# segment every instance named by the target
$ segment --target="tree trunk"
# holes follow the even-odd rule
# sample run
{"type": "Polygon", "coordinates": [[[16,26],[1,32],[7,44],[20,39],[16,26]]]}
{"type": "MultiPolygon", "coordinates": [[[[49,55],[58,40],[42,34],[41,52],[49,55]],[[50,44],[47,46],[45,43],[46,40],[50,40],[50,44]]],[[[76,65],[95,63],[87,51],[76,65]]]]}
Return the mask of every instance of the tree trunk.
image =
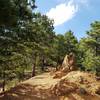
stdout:
{"type": "Polygon", "coordinates": [[[35,75],[35,64],[33,64],[32,69],[32,77],[36,76],[35,75]]]}
{"type": "Polygon", "coordinates": [[[35,75],[36,62],[37,53],[35,52],[33,52],[33,57],[32,55],[33,60],[32,73],[32,77],[36,76],[35,75]]]}
{"type": "Polygon", "coordinates": [[[2,91],[5,92],[5,70],[3,73],[3,82],[2,87],[2,91]]]}
{"type": "MultiPolygon", "coordinates": [[[[98,45],[96,43],[95,48],[95,54],[97,57],[98,53],[98,45]]],[[[97,41],[97,39],[99,38],[95,37],[96,41],[97,41]]]]}
{"type": "Polygon", "coordinates": [[[45,63],[45,59],[43,55],[42,57],[42,61],[41,70],[44,71],[45,63]]]}
{"type": "Polygon", "coordinates": [[[61,65],[57,64],[56,69],[57,72],[59,70],[61,65]]]}
{"type": "Polygon", "coordinates": [[[2,91],[5,92],[5,79],[4,79],[2,87],[2,91]]]}

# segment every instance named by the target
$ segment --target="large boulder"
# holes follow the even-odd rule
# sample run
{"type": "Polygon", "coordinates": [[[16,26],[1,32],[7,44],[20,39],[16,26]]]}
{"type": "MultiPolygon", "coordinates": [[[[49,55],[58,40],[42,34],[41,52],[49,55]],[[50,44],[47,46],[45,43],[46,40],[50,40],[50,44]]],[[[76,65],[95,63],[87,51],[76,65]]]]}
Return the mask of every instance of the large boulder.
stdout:
{"type": "Polygon", "coordinates": [[[61,67],[63,71],[71,71],[76,70],[76,63],[75,54],[74,53],[70,53],[70,54],[65,56],[64,61],[63,59],[62,67],[61,67]]]}
{"type": "Polygon", "coordinates": [[[76,63],[75,54],[73,53],[68,54],[70,55],[66,55],[64,59],[61,67],[60,70],[59,70],[54,74],[54,78],[60,78],[65,75],[71,71],[77,70],[76,69],[76,63]]]}

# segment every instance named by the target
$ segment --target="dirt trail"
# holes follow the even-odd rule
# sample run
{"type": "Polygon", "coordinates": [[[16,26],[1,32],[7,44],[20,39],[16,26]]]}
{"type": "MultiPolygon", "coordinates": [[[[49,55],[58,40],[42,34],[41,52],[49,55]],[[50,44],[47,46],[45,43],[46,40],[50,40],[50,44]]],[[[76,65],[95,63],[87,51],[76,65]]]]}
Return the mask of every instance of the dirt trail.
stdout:
{"type": "Polygon", "coordinates": [[[85,89],[81,88],[81,86],[87,88],[91,89],[95,87],[98,84],[98,87],[100,87],[100,81],[98,82],[96,83],[95,77],[94,77],[90,74],[78,71],[74,71],[69,73],[63,77],[58,79],[53,79],[53,76],[49,73],[45,73],[41,75],[36,76],[30,79],[23,82],[17,86],[13,88],[6,92],[5,93],[5,97],[4,94],[0,94],[0,100],[100,100],[100,96],[95,94],[95,95],[87,93],[85,93],[85,89]],[[80,77],[81,77],[83,81],[81,84],[80,77]],[[87,85],[88,83],[88,87],[86,87],[87,85]]]}
{"type": "Polygon", "coordinates": [[[58,100],[58,97],[55,96],[50,94],[50,88],[56,84],[61,80],[59,79],[53,79],[53,77],[49,74],[51,73],[44,73],[44,74],[36,76],[32,78],[30,78],[30,79],[23,82],[19,85],[13,88],[9,91],[8,90],[5,94],[5,97],[4,94],[1,94],[0,96],[0,100],[58,100]]]}
{"type": "Polygon", "coordinates": [[[37,86],[36,85],[42,88],[43,86],[43,89],[47,89],[56,84],[61,80],[59,79],[53,79],[53,77],[49,74],[51,73],[44,73],[44,74],[36,76],[28,80],[23,82],[23,84],[29,84],[33,86],[37,86]]]}

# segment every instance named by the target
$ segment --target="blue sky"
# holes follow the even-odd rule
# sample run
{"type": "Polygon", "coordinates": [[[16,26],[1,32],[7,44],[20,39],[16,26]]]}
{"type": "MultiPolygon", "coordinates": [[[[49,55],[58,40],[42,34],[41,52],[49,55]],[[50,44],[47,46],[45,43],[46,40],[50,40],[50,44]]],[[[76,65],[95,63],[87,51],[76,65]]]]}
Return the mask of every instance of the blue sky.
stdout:
{"type": "Polygon", "coordinates": [[[72,30],[73,31],[75,36],[79,39],[85,36],[86,36],[86,32],[90,27],[90,23],[96,20],[100,20],[100,0],[36,0],[36,4],[38,7],[36,11],[43,13],[41,14],[45,14],[50,18],[54,20],[55,33],[56,32],[58,34],[63,34],[69,30],[72,30]]]}

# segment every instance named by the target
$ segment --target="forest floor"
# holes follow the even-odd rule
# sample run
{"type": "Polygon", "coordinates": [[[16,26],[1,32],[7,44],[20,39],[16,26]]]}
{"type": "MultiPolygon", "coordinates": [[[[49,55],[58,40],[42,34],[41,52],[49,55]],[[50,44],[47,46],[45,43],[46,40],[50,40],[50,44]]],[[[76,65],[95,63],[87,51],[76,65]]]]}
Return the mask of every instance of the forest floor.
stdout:
{"type": "Polygon", "coordinates": [[[93,74],[84,72],[77,71],[73,71],[71,72],[70,72],[61,78],[53,78],[53,76],[54,74],[51,75],[50,73],[45,73],[41,75],[36,76],[19,84],[19,85],[15,87],[10,89],[10,90],[5,92],[5,94],[0,94],[0,100],[100,100],[100,80],[96,78],[97,77],[93,74]]]}

